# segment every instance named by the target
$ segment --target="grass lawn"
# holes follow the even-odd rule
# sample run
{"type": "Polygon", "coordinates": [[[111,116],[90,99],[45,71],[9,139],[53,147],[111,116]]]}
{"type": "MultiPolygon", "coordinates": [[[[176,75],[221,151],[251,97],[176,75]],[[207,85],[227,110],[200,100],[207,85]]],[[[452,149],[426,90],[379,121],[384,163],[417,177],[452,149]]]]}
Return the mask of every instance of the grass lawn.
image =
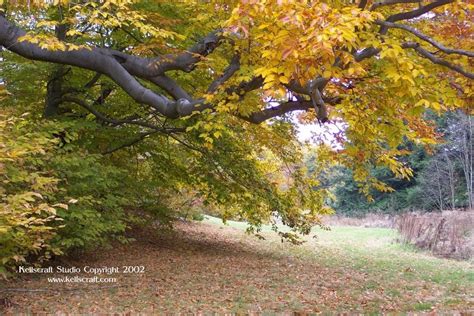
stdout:
{"type": "Polygon", "coordinates": [[[334,227],[329,231],[315,230],[316,238],[309,236],[303,245],[295,246],[281,242],[278,236],[265,226],[262,233],[266,240],[260,240],[245,234],[246,223],[229,221],[225,226],[219,219],[207,217],[202,223],[179,223],[175,232],[167,233],[149,229],[132,232],[136,242],[126,245],[117,244],[111,249],[85,253],[75,258],[68,258],[56,264],[80,267],[87,265],[97,267],[131,265],[145,266],[145,274],[114,274],[118,281],[113,284],[97,283],[93,284],[79,283],[57,284],[48,283],[46,275],[23,275],[20,279],[4,282],[0,288],[0,298],[8,301],[10,307],[5,308],[6,313],[14,314],[19,312],[112,313],[140,312],[158,314],[164,313],[229,312],[243,313],[346,312],[375,313],[379,312],[460,311],[474,311],[474,262],[462,262],[436,258],[407,246],[396,243],[397,233],[392,229],[352,227],[334,227]]]}

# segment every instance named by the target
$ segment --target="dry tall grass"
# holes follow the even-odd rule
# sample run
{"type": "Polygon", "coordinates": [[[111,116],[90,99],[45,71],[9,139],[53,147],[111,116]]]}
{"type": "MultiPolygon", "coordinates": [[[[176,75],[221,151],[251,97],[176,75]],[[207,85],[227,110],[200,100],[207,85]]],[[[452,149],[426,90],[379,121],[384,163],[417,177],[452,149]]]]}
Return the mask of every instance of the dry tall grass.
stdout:
{"type": "Polygon", "coordinates": [[[440,213],[409,213],[398,216],[395,222],[396,226],[402,237],[403,241],[414,245],[419,248],[430,250],[435,255],[449,258],[460,259],[468,259],[473,257],[474,253],[474,210],[469,211],[444,211],[440,213]]]}
{"type": "Polygon", "coordinates": [[[323,217],[323,223],[330,226],[349,226],[370,227],[393,228],[395,224],[395,217],[391,215],[370,213],[364,216],[359,218],[342,216],[343,215],[335,215],[327,216],[323,217]]]}

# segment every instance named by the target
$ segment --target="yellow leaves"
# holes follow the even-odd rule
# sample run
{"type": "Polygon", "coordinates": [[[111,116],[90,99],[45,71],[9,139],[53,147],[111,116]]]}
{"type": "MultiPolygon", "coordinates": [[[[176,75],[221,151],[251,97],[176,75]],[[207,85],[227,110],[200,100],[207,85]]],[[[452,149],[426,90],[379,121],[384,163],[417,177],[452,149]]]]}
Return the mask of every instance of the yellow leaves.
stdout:
{"type": "Polygon", "coordinates": [[[329,70],[325,70],[322,75],[323,75],[323,77],[327,78],[331,78],[332,76],[332,72],[329,70]]]}
{"type": "Polygon", "coordinates": [[[226,127],[221,120],[216,119],[215,115],[201,115],[202,120],[197,120],[195,124],[186,128],[186,132],[192,132],[196,133],[197,137],[203,141],[203,145],[208,149],[212,149],[215,141],[220,138],[224,135],[224,133],[228,132],[226,127]]]}
{"type": "Polygon", "coordinates": [[[55,51],[53,50],[65,51],[66,49],[66,45],[62,42],[57,39],[57,38],[42,34],[36,35],[30,33],[19,38],[19,42],[29,42],[34,44],[38,44],[42,49],[51,50],[55,51]]]}
{"type": "Polygon", "coordinates": [[[378,160],[379,163],[384,166],[388,167],[397,178],[404,179],[408,179],[413,176],[413,173],[411,169],[403,164],[403,163],[397,160],[392,154],[387,153],[382,155],[381,155],[378,160]]]}
{"type": "Polygon", "coordinates": [[[283,84],[288,84],[290,80],[289,78],[284,75],[281,75],[279,78],[279,82],[283,84]]]}
{"type": "Polygon", "coordinates": [[[373,187],[377,190],[383,192],[394,192],[395,190],[393,188],[382,182],[375,182],[374,184],[373,182],[373,187]]]}
{"type": "Polygon", "coordinates": [[[29,33],[19,38],[19,41],[22,42],[24,41],[32,43],[37,44],[43,49],[53,51],[70,51],[84,49],[92,49],[89,47],[81,45],[77,45],[60,41],[55,37],[50,35],[44,34],[37,34],[29,33]]]}
{"type": "Polygon", "coordinates": [[[264,77],[265,77],[272,73],[274,71],[270,68],[265,67],[261,67],[259,68],[258,68],[254,70],[255,74],[260,75],[264,77]]]}
{"type": "Polygon", "coordinates": [[[43,20],[44,21],[39,21],[36,25],[37,28],[47,27],[48,28],[54,27],[58,25],[58,23],[57,21],[53,21],[43,20]]]}
{"type": "Polygon", "coordinates": [[[33,161],[38,161],[52,145],[53,143],[40,133],[29,133],[28,127],[33,123],[19,124],[26,121],[25,115],[18,117],[9,115],[4,112],[0,116],[0,161],[6,157],[15,157],[4,162],[7,166],[4,172],[0,172],[0,183],[11,183],[6,189],[0,188],[2,195],[0,202],[0,229],[3,238],[9,241],[15,251],[11,252],[6,248],[2,253],[2,266],[12,261],[22,260],[21,254],[27,254],[31,252],[38,254],[40,250],[48,250],[48,243],[55,234],[55,228],[52,223],[61,220],[57,215],[56,207],[68,208],[66,204],[59,203],[54,205],[49,205],[47,195],[52,192],[56,192],[58,180],[45,171],[37,170],[45,166],[37,167],[33,161]]]}
{"type": "MultiPolygon", "coordinates": [[[[361,41],[359,37],[375,18],[375,14],[353,8],[337,8],[324,3],[313,3],[309,5],[303,1],[253,1],[241,2],[233,12],[226,26],[237,31],[246,28],[242,39],[237,39],[236,44],[242,45],[241,51],[246,53],[249,43],[255,48],[250,61],[256,65],[255,75],[262,75],[265,79],[264,89],[278,91],[280,95],[285,94],[281,87],[296,78],[302,83],[312,79],[322,71],[324,76],[330,78],[337,72],[333,70],[329,70],[338,58],[345,65],[353,61],[352,55],[343,51],[350,51],[360,45],[361,41]]],[[[349,75],[359,75],[363,73],[363,68],[354,66],[349,68],[349,75]]]]}
{"type": "Polygon", "coordinates": [[[51,206],[55,207],[59,207],[64,209],[67,210],[69,209],[69,206],[66,204],[60,203],[58,203],[51,206]]]}
{"type": "Polygon", "coordinates": [[[392,58],[396,58],[401,54],[399,53],[403,53],[403,49],[402,48],[398,46],[399,47],[392,47],[384,49],[380,52],[379,56],[382,58],[386,58],[387,57],[392,58]]]}
{"type": "Polygon", "coordinates": [[[280,64],[276,64],[272,67],[261,67],[254,70],[255,74],[264,78],[264,82],[263,89],[266,90],[270,90],[272,89],[279,92],[281,96],[285,95],[285,90],[279,91],[280,85],[284,85],[289,83],[291,79],[291,74],[290,70],[283,68],[280,64]]]}
{"type": "Polygon", "coordinates": [[[53,0],[53,5],[65,5],[69,3],[69,0],[53,0]]]}
{"type": "Polygon", "coordinates": [[[274,77],[272,76],[267,76],[264,84],[262,88],[265,90],[269,90],[275,86],[278,82],[275,82],[274,77]]]}
{"type": "Polygon", "coordinates": [[[74,29],[71,29],[67,31],[66,34],[67,37],[80,36],[81,36],[84,34],[78,30],[74,29]]]}
{"type": "MultiPolygon", "coordinates": [[[[29,1],[23,5],[24,1],[15,1],[13,5],[20,8],[24,5],[29,10],[32,8],[40,8],[54,6],[62,6],[64,16],[61,21],[42,19],[38,19],[36,26],[37,31],[42,28],[46,33],[29,34],[22,39],[39,44],[42,48],[52,50],[76,50],[85,47],[78,45],[62,43],[56,40],[53,33],[54,27],[61,23],[68,25],[74,25],[86,23],[90,24],[90,29],[97,29],[103,27],[113,29],[125,28],[136,31],[151,40],[179,39],[184,40],[184,36],[175,32],[161,28],[156,26],[157,22],[151,22],[146,14],[141,11],[134,9],[135,0],[107,0],[98,2],[94,1],[85,1],[80,4],[74,5],[66,0],[56,0],[52,1],[29,1]],[[78,19],[79,15],[81,17],[79,22],[78,19]]],[[[67,31],[67,37],[80,37],[84,35],[77,29],[72,28],[67,31]]],[[[92,37],[100,37],[96,32],[94,35],[88,34],[92,37]]]]}
{"type": "Polygon", "coordinates": [[[361,64],[350,61],[348,61],[346,68],[342,70],[340,68],[336,68],[332,67],[330,70],[326,70],[323,74],[323,76],[327,78],[336,77],[340,77],[340,76],[348,78],[355,78],[366,75],[368,73],[367,72],[361,64]]]}
{"type": "Polygon", "coordinates": [[[11,94],[7,89],[5,85],[6,84],[0,84],[0,101],[1,101],[7,98],[7,97],[11,95],[11,94]]]}
{"type": "Polygon", "coordinates": [[[430,104],[431,104],[430,101],[429,101],[425,99],[420,99],[415,105],[415,107],[419,107],[422,106],[426,108],[429,108],[430,104]]]}

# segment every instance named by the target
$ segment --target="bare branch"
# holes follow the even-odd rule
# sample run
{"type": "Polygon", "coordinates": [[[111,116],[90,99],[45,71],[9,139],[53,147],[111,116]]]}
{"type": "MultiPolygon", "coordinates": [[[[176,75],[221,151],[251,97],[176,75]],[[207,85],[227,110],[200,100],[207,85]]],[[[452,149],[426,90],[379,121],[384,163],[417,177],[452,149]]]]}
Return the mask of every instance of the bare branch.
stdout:
{"type": "Polygon", "coordinates": [[[95,85],[102,75],[101,73],[96,73],[91,80],[87,82],[84,86],[85,89],[89,89],[91,88],[95,85]]]}
{"type": "Polygon", "coordinates": [[[448,48],[441,44],[437,42],[433,39],[414,28],[406,25],[383,21],[378,21],[375,23],[391,28],[396,28],[404,30],[409,32],[421,39],[429,43],[441,51],[447,54],[455,54],[464,55],[470,57],[474,57],[474,52],[469,51],[465,50],[455,49],[448,48]]]}
{"type": "Polygon", "coordinates": [[[311,99],[314,107],[316,111],[318,120],[324,123],[328,121],[328,115],[326,106],[321,94],[320,90],[318,88],[314,88],[312,91],[311,95],[311,99]]]}
{"type": "Polygon", "coordinates": [[[427,50],[423,48],[422,48],[420,44],[415,42],[407,42],[402,44],[402,47],[406,49],[409,48],[413,49],[420,55],[428,59],[435,64],[441,65],[446,67],[468,78],[473,79],[474,79],[474,73],[469,72],[465,70],[461,67],[457,65],[455,65],[447,61],[436,56],[427,50]]]}
{"type": "Polygon", "coordinates": [[[268,119],[283,115],[289,112],[300,110],[307,110],[313,108],[313,102],[308,100],[309,101],[289,101],[273,107],[267,108],[261,111],[252,113],[251,115],[247,117],[241,116],[241,118],[251,123],[258,124],[268,119]]]}
{"type": "Polygon", "coordinates": [[[367,4],[368,0],[360,0],[359,5],[358,3],[358,8],[362,9],[363,10],[364,10],[367,4]]]}
{"type": "Polygon", "coordinates": [[[171,70],[180,70],[188,72],[192,71],[195,67],[196,63],[200,61],[203,56],[206,56],[213,52],[215,48],[217,48],[221,40],[223,39],[222,30],[217,30],[212,32],[199,41],[192,47],[185,52],[177,55],[166,55],[158,61],[158,67],[162,73],[171,70]]]}
{"type": "Polygon", "coordinates": [[[102,153],[104,155],[110,154],[124,148],[132,146],[143,140],[149,136],[153,134],[155,134],[159,132],[160,131],[155,130],[153,131],[147,132],[139,134],[139,136],[135,138],[116,147],[107,150],[102,153]]]}

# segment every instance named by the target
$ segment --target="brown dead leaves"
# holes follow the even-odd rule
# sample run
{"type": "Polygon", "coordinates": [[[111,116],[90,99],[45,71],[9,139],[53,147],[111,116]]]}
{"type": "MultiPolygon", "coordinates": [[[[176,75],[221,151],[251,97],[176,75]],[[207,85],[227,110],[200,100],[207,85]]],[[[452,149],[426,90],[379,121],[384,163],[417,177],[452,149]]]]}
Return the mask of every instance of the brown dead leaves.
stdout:
{"type": "MultiPolygon", "coordinates": [[[[15,281],[9,281],[4,288],[50,289],[42,292],[22,292],[2,291],[0,297],[11,303],[4,308],[7,314],[22,312],[47,313],[145,313],[152,314],[175,313],[252,313],[269,312],[298,313],[327,311],[338,312],[399,311],[412,309],[422,297],[414,293],[423,290],[423,283],[418,281],[387,285],[381,277],[367,274],[359,269],[338,264],[328,265],[311,258],[297,256],[288,250],[291,245],[275,246],[267,241],[261,241],[246,235],[240,230],[209,225],[180,223],[176,232],[160,234],[150,229],[132,232],[136,242],[128,245],[117,245],[112,249],[99,251],[82,256],[78,259],[69,259],[61,264],[75,266],[106,266],[143,265],[147,268],[145,274],[117,274],[118,281],[113,288],[108,284],[78,284],[56,285],[48,283],[45,275],[27,276],[15,281]]],[[[429,297],[436,309],[442,297],[429,297]]],[[[459,308],[465,302],[458,302],[454,307],[459,308]]],[[[429,296],[430,292],[424,288],[424,295],[429,296]]],[[[432,291],[436,289],[427,284],[432,291]]]]}

